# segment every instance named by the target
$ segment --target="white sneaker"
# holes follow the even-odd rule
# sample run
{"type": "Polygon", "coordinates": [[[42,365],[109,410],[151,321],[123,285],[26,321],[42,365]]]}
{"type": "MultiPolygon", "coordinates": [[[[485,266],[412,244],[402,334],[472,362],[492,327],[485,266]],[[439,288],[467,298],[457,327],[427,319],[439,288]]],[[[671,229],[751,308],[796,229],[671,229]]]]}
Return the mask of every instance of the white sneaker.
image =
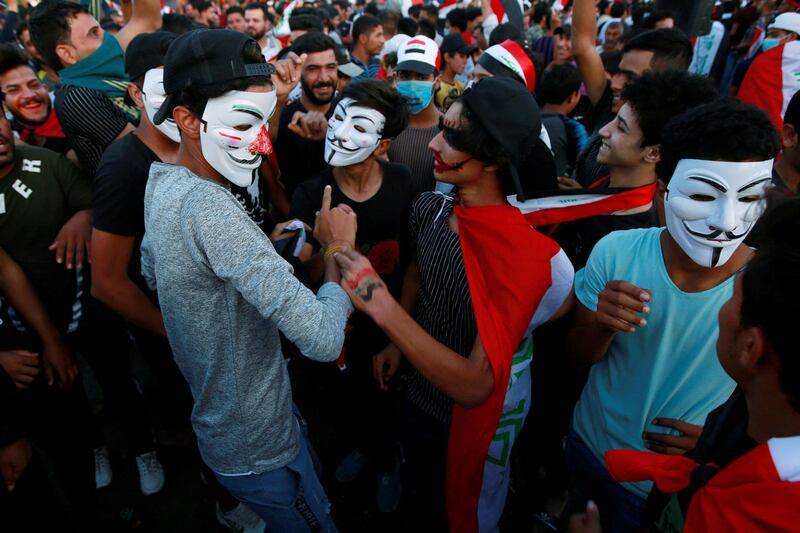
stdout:
{"type": "Polygon", "coordinates": [[[94,449],[95,467],[95,475],[96,489],[100,489],[106,487],[111,484],[113,476],[110,459],[108,448],[104,446],[94,449]]]}
{"type": "Polygon", "coordinates": [[[217,521],[223,526],[238,533],[263,533],[267,524],[263,521],[259,516],[243,503],[239,503],[235,508],[223,514],[217,502],[216,509],[216,513],[217,521]]]}
{"type": "Polygon", "coordinates": [[[162,489],[165,480],[163,468],[157,457],[156,451],[145,453],[136,457],[136,462],[139,475],[140,487],[143,494],[147,496],[157,493],[162,489]]]}

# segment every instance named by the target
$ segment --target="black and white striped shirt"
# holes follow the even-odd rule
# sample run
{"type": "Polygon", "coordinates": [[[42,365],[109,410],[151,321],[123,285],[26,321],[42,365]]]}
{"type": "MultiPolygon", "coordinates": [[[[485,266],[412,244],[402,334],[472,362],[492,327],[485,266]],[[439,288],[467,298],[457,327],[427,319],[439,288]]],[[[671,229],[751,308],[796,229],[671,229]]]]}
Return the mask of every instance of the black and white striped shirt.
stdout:
{"type": "MultiPolygon", "coordinates": [[[[452,197],[433,192],[426,192],[421,195],[412,206],[410,217],[410,233],[420,273],[421,283],[416,311],[416,321],[436,340],[464,357],[470,356],[477,334],[477,325],[474,316],[459,237],[448,227],[448,218],[457,202],[452,197]]],[[[408,385],[408,396],[411,403],[442,423],[449,424],[452,408],[452,401],[416,371],[412,369],[408,385]]]]}

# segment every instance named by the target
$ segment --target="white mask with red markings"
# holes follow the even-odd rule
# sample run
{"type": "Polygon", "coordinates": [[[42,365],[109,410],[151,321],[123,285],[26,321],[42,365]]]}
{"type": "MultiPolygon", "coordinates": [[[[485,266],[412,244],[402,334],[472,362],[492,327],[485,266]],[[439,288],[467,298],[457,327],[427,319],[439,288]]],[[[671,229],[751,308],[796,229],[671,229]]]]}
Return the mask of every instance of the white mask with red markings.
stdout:
{"type": "Polygon", "coordinates": [[[249,187],[255,180],[263,155],[270,155],[272,150],[267,123],[276,106],[276,91],[266,92],[231,91],[219,97],[208,100],[202,118],[203,125],[200,136],[202,154],[208,163],[218,172],[233,184],[242,187],[249,187]]]}

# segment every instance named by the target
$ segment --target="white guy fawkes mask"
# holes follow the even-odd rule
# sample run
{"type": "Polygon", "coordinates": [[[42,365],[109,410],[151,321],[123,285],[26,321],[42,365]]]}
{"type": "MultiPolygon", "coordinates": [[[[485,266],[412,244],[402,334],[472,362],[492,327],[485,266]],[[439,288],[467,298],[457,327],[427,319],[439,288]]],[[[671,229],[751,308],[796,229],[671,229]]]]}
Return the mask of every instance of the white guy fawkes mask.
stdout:
{"type": "Polygon", "coordinates": [[[276,91],[267,92],[231,91],[219,97],[208,100],[202,118],[203,127],[200,132],[201,150],[206,161],[218,172],[233,184],[242,187],[249,187],[255,179],[257,170],[261,163],[261,155],[269,155],[272,150],[266,123],[276,107],[276,91]]]}
{"type": "Polygon", "coordinates": [[[747,235],[763,210],[765,190],[770,186],[773,160],[757,162],[731,162],[684,159],[679,162],[669,183],[665,200],[666,225],[671,235],[686,254],[695,262],[703,267],[712,268],[724,265],[747,235]]]}
{"type": "MultiPolygon", "coordinates": [[[[163,68],[155,68],[147,71],[143,82],[142,93],[146,115],[153,124],[153,118],[164,102],[166,98],[163,83],[163,68]]],[[[175,122],[172,117],[169,117],[156,127],[163,134],[176,143],[180,143],[180,132],[175,122]]]]}
{"type": "Polygon", "coordinates": [[[325,159],[328,164],[339,167],[357,164],[367,159],[381,141],[385,119],[381,113],[373,109],[361,106],[351,98],[343,98],[337,105],[332,116],[329,120],[325,146],[325,159]]]}

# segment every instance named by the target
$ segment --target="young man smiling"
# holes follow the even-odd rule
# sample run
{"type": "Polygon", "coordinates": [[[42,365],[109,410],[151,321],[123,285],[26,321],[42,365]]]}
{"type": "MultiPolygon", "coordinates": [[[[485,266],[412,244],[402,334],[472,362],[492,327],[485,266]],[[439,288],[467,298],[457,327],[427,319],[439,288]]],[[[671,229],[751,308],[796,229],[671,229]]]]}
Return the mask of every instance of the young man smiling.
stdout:
{"type": "MultiPolygon", "coordinates": [[[[266,63],[256,41],[234,30],[198,30],[182,35],[171,44],[165,58],[164,89],[168,97],[152,121],[157,125],[172,115],[182,134],[175,165],[153,163],[145,192],[145,236],[142,243],[142,273],[151,290],[157,290],[165,327],[176,361],[192,391],[195,402],[192,419],[202,457],[223,486],[262,517],[269,529],[280,526],[290,531],[335,531],[326,497],[313,468],[309,446],[292,411],[291,389],[278,335],[281,331],[305,356],[328,362],[338,357],[344,337],[344,328],[351,308],[343,291],[334,282],[338,280],[336,265],[327,250],[325,282],[316,296],[295,278],[290,267],[229,191],[230,184],[246,187],[254,182],[263,155],[271,153],[267,123],[276,106],[277,92],[270,77],[274,68],[266,63]]],[[[328,188],[314,236],[326,247],[352,245],[355,234],[355,215],[331,206],[328,188]]]]}

